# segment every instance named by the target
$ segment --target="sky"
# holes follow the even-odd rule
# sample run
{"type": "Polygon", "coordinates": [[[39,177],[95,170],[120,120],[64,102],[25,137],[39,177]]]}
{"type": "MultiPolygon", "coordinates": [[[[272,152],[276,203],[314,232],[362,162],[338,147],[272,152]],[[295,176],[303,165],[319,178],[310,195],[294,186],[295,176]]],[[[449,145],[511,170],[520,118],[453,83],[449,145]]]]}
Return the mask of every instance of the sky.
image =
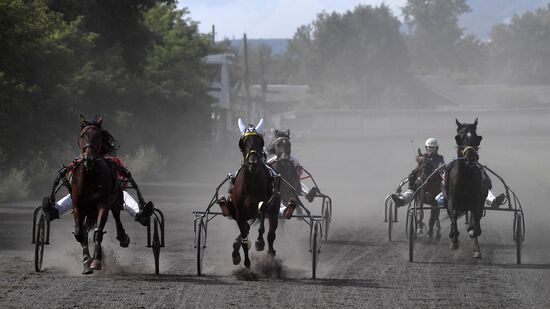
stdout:
{"type": "Polygon", "coordinates": [[[405,6],[406,0],[303,0],[183,0],[179,0],[179,7],[186,7],[191,11],[190,18],[200,22],[200,32],[211,32],[212,25],[216,25],[216,40],[240,38],[246,32],[248,38],[291,38],[299,26],[312,22],[318,13],[324,10],[328,12],[336,11],[343,12],[352,9],[359,4],[379,5],[384,3],[393,11],[394,15],[401,17],[401,7],[405,6]]]}

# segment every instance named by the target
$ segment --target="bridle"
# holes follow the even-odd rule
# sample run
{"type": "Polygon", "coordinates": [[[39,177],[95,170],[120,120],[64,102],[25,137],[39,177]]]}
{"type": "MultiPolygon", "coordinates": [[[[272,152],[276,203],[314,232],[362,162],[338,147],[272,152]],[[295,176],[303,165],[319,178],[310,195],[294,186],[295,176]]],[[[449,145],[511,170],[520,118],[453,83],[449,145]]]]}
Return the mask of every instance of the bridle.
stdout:
{"type": "MultiPolygon", "coordinates": [[[[244,154],[243,167],[244,165],[251,166],[255,164],[253,162],[252,164],[249,160],[250,157],[255,154],[258,158],[258,162],[262,161],[261,160],[261,153],[258,151],[254,149],[250,149],[249,151],[244,154]]],[[[241,149],[244,148],[244,140],[246,137],[253,136],[257,136],[261,138],[261,136],[258,132],[254,131],[248,131],[250,132],[246,132],[241,136],[240,145],[241,145],[241,149]]]]}
{"type": "Polygon", "coordinates": [[[89,169],[93,166],[89,164],[94,161],[101,151],[102,143],[102,138],[100,129],[96,126],[92,124],[93,125],[87,125],[82,128],[79,138],[77,142],[81,150],[80,156],[84,161],[86,169],[89,169]],[[97,130],[98,132],[99,142],[96,150],[96,146],[92,144],[90,140],[85,140],[85,135],[92,130],[97,130]],[[90,148],[92,152],[92,158],[87,158],[85,155],[86,149],[90,148]],[[83,145],[80,144],[82,140],[86,141],[87,143],[83,145]],[[93,153],[95,149],[95,153],[93,153]]]}

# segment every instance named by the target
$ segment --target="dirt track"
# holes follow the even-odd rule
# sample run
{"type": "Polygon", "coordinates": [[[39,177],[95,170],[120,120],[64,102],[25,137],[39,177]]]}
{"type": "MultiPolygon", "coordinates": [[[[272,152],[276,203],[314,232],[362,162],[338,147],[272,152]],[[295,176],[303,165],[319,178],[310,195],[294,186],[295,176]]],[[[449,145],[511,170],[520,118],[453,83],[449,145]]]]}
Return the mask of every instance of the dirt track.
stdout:
{"type": "MultiPolygon", "coordinates": [[[[312,280],[307,226],[293,218],[279,228],[275,245],[282,272],[274,268],[263,274],[257,265],[265,263],[264,253],[252,253],[253,273],[258,277],[252,281],[244,281],[243,266],[232,266],[230,256],[232,240],[238,233],[231,220],[216,219],[210,223],[204,277],[196,277],[193,241],[192,209],[205,209],[215,184],[236,166],[229,164],[226,171],[210,171],[197,182],[175,183],[169,186],[144,185],[145,197],[154,201],[167,217],[166,247],[161,252],[161,276],[154,276],[152,251],[145,247],[145,230],[125,216],[126,227],[132,240],[130,248],[119,248],[114,237],[114,224],[110,221],[105,239],[105,269],[90,276],[80,275],[81,250],[72,236],[72,219],[67,215],[52,223],[52,244],[46,247],[44,271],[36,274],[33,269],[33,247],[30,243],[31,204],[0,205],[0,307],[227,307],[379,307],[400,308],[471,307],[546,308],[550,307],[550,210],[550,182],[548,156],[550,144],[546,134],[532,134],[527,137],[504,137],[495,132],[483,133],[483,118],[479,132],[484,136],[480,160],[502,175],[519,196],[524,205],[527,233],[523,248],[523,265],[516,265],[512,228],[512,213],[489,212],[482,222],[483,233],[480,239],[483,259],[472,260],[472,244],[461,227],[461,249],[452,252],[448,245],[448,220],[442,223],[444,236],[440,243],[429,243],[421,238],[417,243],[414,263],[408,263],[408,248],[404,233],[404,211],[400,212],[400,221],[394,228],[394,242],[387,242],[387,227],[383,220],[383,199],[414,166],[408,137],[333,141],[312,141],[295,144],[293,150],[307,169],[314,174],[322,189],[334,198],[334,212],[329,241],[323,244],[317,280],[312,280]]],[[[441,141],[442,151],[448,161],[452,155],[451,137],[441,141]]],[[[313,213],[319,207],[311,206],[313,213]]],[[[253,228],[252,239],[257,235],[253,228]]]]}

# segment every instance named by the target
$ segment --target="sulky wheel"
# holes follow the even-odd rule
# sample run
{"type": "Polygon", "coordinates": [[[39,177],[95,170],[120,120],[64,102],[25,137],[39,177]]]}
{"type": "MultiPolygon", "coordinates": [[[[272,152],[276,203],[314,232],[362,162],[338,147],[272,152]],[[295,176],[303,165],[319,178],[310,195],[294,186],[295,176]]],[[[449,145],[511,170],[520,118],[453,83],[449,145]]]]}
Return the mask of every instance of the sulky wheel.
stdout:
{"type": "Polygon", "coordinates": [[[159,273],[159,265],[160,251],[161,245],[159,233],[159,227],[160,223],[155,215],[154,220],[153,237],[152,244],[152,248],[154,256],[155,264],[155,274],[158,275],[159,273]]]}
{"type": "Polygon", "coordinates": [[[205,235],[206,229],[203,220],[200,220],[198,228],[196,235],[196,239],[197,259],[197,276],[201,276],[203,268],[203,264],[204,252],[206,248],[205,241],[205,235]]]}
{"type": "Polygon", "coordinates": [[[312,259],[312,279],[316,279],[316,272],[319,254],[320,250],[319,245],[320,245],[319,240],[320,227],[320,223],[316,222],[315,221],[313,231],[311,247],[312,259]]]}
{"type": "Polygon", "coordinates": [[[515,219],[516,221],[515,228],[515,232],[514,236],[516,245],[517,261],[517,265],[521,264],[521,249],[523,237],[522,236],[522,218],[520,214],[517,214],[515,219]]]}
{"type": "Polygon", "coordinates": [[[392,240],[392,236],[393,221],[393,213],[394,205],[391,203],[390,202],[388,209],[388,214],[389,220],[387,221],[388,223],[388,239],[391,243],[392,240]]]}
{"type": "Polygon", "coordinates": [[[416,236],[415,221],[414,210],[409,210],[408,213],[408,221],[407,219],[408,227],[409,248],[409,261],[413,263],[414,251],[414,244],[416,236]]]}
{"type": "Polygon", "coordinates": [[[46,237],[46,227],[45,216],[43,212],[40,212],[36,225],[35,248],[35,258],[34,262],[36,272],[40,272],[42,267],[43,258],[45,241],[46,237]]]}

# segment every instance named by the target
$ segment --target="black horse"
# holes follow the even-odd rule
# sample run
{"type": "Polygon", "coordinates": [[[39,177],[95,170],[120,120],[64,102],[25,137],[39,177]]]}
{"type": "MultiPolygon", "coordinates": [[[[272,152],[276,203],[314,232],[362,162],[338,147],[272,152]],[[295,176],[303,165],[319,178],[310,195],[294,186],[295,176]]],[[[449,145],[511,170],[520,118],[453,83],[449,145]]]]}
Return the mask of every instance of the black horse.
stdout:
{"type": "Polygon", "coordinates": [[[276,155],[274,160],[270,161],[270,165],[277,171],[285,182],[286,183],[281,184],[279,192],[280,192],[281,203],[286,207],[285,211],[283,215],[289,220],[294,210],[298,204],[298,200],[295,196],[301,193],[301,185],[299,172],[296,166],[290,159],[291,150],[290,133],[287,129],[287,132],[280,131],[276,131],[276,138],[273,145],[274,146],[272,150],[276,155]]]}
{"type": "MultiPolygon", "coordinates": [[[[428,232],[427,236],[430,238],[433,237],[434,227],[436,224],[436,240],[440,240],[441,236],[440,230],[441,230],[439,221],[440,209],[439,209],[435,198],[441,191],[441,182],[442,178],[440,173],[434,173],[438,166],[434,161],[429,153],[422,154],[419,148],[418,150],[417,161],[418,164],[413,173],[416,177],[415,179],[411,179],[408,181],[412,181],[412,187],[415,191],[423,185],[420,194],[416,194],[416,204],[427,204],[431,206],[430,216],[428,224],[428,232]]],[[[417,214],[417,229],[423,227],[423,210],[419,210],[417,214]]]]}
{"type": "Polygon", "coordinates": [[[478,121],[477,117],[473,124],[461,123],[456,119],[457,129],[457,134],[455,138],[457,146],[457,158],[448,168],[446,178],[447,204],[447,208],[451,221],[451,230],[449,236],[451,239],[451,249],[456,249],[459,247],[458,238],[459,234],[457,226],[457,219],[468,212],[472,214],[473,220],[470,220],[470,225],[468,228],[468,235],[475,240],[474,249],[474,258],[481,258],[478,237],[481,233],[480,220],[483,214],[485,198],[488,192],[488,187],[483,185],[483,180],[482,169],[478,162],[479,157],[478,150],[482,137],[477,135],[477,127],[478,121]]]}

